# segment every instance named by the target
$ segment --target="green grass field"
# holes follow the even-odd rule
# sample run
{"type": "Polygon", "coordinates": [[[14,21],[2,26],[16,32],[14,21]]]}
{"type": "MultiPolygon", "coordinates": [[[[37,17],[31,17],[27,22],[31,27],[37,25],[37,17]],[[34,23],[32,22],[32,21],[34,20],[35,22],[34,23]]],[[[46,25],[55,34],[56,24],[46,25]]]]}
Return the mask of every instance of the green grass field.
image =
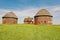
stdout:
{"type": "Polygon", "coordinates": [[[0,40],[60,40],[60,25],[55,25],[51,26],[47,25],[49,26],[43,25],[44,26],[40,25],[34,25],[22,24],[10,25],[6,25],[0,24],[0,40]]]}

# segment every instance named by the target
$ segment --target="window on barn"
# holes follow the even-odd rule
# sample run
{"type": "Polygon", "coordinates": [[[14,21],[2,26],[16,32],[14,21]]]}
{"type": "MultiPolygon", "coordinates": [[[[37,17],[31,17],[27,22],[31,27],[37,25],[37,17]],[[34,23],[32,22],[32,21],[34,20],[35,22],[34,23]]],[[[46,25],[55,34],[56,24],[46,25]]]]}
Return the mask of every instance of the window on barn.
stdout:
{"type": "Polygon", "coordinates": [[[46,21],[43,22],[46,24],[46,21]]]}
{"type": "Polygon", "coordinates": [[[43,21],[40,21],[39,24],[42,24],[43,21]]]}

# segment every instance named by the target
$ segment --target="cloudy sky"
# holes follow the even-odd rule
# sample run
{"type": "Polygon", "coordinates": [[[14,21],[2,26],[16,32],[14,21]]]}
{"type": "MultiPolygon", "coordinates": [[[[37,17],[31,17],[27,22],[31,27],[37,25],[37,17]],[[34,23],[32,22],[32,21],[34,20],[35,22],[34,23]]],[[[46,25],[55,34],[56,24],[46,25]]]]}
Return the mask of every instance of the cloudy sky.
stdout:
{"type": "Polygon", "coordinates": [[[34,16],[39,10],[43,9],[47,9],[53,16],[53,24],[60,24],[60,0],[0,0],[0,19],[0,23],[2,23],[2,18],[1,17],[7,13],[7,12],[11,12],[12,11],[16,14],[19,19],[19,23],[23,23],[24,18],[28,17],[31,16],[29,17],[34,17],[34,16]]]}

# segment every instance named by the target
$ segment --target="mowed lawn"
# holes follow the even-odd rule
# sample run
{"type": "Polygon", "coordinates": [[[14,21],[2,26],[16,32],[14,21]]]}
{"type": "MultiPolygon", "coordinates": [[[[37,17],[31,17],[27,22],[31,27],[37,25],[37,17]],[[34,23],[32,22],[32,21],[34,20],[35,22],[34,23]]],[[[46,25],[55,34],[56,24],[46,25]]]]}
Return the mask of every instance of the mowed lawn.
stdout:
{"type": "Polygon", "coordinates": [[[19,24],[13,25],[9,25],[5,24],[7,25],[0,24],[0,40],[60,40],[60,26],[58,25],[48,26],[50,25],[45,26],[47,25],[37,25],[29,24],[31,25],[25,24],[19,24]]]}

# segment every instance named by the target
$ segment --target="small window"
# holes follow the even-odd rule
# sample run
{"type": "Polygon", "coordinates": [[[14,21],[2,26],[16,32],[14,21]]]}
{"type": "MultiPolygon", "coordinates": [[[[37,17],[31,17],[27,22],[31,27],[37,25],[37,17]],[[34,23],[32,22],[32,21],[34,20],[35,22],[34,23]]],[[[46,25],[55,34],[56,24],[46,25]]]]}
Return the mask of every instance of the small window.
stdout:
{"type": "Polygon", "coordinates": [[[46,21],[43,22],[46,24],[46,21]]]}
{"type": "Polygon", "coordinates": [[[41,24],[42,24],[43,21],[38,22],[41,24]]]}

